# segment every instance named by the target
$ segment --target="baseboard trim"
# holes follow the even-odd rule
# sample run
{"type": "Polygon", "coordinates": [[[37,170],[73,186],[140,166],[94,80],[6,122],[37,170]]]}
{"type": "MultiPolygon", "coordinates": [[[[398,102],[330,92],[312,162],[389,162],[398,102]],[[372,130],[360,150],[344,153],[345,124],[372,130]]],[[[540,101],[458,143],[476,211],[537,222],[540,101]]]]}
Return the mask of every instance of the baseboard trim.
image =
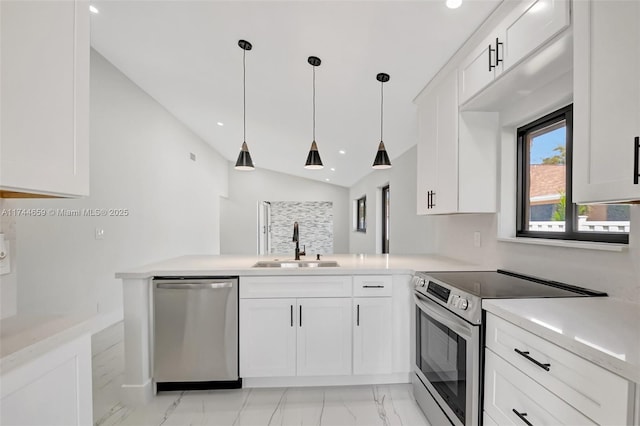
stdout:
{"type": "Polygon", "coordinates": [[[122,401],[125,405],[132,406],[138,406],[147,404],[154,398],[154,388],[151,380],[148,380],[147,382],[141,385],[131,385],[123,384],[121,390],[122,401]]]}
{"type": "Polygon", "coordinates": [[[322,386],[338,386],[361,385],[411,383],[411,372],[380,375],[364,375],[342,376],[322,376],[300,377],[265,377],[243,378],[243,388],[249,388],[274,387],[299,387],[322,386]]]}

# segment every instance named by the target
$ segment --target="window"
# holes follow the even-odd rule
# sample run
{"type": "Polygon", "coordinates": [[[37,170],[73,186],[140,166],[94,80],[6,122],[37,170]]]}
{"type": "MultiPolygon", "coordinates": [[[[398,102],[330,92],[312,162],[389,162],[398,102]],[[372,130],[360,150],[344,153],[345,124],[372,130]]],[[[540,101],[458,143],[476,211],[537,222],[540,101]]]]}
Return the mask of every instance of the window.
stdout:
{"type": "Polygon", "coordinates": [[[356,201],[356,231],[361,232],[366,232],[366,196],[363,196],[356,201]]]}
{"type": "Polygon", "coordinates": [[[389,213],[390,201],[390,194],[389,185],[386,185],[381,189],[382,195],[382,253],[385,254],[389,253],[389,241],[390,219],[389,213]]]}
{"type": "Polygon", "coordinates": [[[628,243],[630,220],[629,205],[596,204],[592,205],[573,205],[571,191],[572,143],[572,106],[570,105],[518,129],[517,134],[517,155],[518,161],[517,180],[517,236],[572,240],[622,243],[628,243]]]}

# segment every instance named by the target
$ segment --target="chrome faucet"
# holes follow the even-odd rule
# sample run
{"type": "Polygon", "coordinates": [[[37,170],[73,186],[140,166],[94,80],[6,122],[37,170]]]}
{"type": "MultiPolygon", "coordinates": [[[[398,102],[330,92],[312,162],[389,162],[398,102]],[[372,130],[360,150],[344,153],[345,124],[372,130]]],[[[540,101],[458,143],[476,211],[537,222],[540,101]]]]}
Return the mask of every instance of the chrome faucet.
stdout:
{"type": "Polygon", "coordinates": [[[299,230],[298,223],[297,220],[294,224],[293,236],[292,241],[296,243],[295,252],[295,260],[300,260],[300,255],[305,256],[306,254],[305,250],[306,246],[303,245],[303,251],[300,251],[299,246],[299,230]]]}

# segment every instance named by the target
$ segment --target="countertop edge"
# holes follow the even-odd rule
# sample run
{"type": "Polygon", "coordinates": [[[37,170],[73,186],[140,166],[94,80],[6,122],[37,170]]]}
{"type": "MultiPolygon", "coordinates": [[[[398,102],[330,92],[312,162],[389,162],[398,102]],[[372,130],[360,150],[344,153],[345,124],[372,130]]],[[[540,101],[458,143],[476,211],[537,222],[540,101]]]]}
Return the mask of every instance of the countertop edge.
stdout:
{"type": "Polygon", "coordinates": [[[289,275],[293,276],[342,275],[413,275],[416,270],[408,268],[399,268],[395,269],[387,268],[374,268],[370,267],[366,268],[346,267],[316,268],[250,268],[232,269],[164,270],[160,269],[142,272],[121,272],[115,274],[115,278],[122,279],[147,279],[156,276],[198,276],[209,275],[214,276],[218,275],[241,276],[270,276],[289,275]]]}
{"type": "Polygon", "coordinates": [[[636,368],[631,364],[590,346],[535,323],[517,313],[496,304],[491,300],[484,300],[482,304],[483,309],[505,320],[541,337],[619,376],[640,385],[640,369],[636,368]]]}

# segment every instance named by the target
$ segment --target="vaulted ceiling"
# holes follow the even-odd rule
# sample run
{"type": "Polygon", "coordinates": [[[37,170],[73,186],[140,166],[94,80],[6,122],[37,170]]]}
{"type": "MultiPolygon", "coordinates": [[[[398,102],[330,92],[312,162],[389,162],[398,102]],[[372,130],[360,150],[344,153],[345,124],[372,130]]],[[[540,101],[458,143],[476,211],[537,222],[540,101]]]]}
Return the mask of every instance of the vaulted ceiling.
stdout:
{"type": "Polygon", "coordinates": [[[204,1],[103,0],[91,2],[100,12],[92,15],[92,46],[228,160],[235,162],[242,142],[243,123],[242,86],[242,52],[237,43],[241,38],[250,41],[254,48],[246,54],[247,143],[256,166],[349,187],[369,172],[380,140],[380,84],[376,79],[376,73],[386,72],[392,77],[384,86],[384,141],[392,161],[417,143],[416,108],[412,100],[498,4],[501,0],[465,0],[459,9],[447,9],[444,0],[393,1],[204,1]],[[307,170],[303,168],[312,139],[312,69],[306,58],[317,55],[323,62],[316,70],[316,137],[324,166],[324,170],[307,170]]]}

